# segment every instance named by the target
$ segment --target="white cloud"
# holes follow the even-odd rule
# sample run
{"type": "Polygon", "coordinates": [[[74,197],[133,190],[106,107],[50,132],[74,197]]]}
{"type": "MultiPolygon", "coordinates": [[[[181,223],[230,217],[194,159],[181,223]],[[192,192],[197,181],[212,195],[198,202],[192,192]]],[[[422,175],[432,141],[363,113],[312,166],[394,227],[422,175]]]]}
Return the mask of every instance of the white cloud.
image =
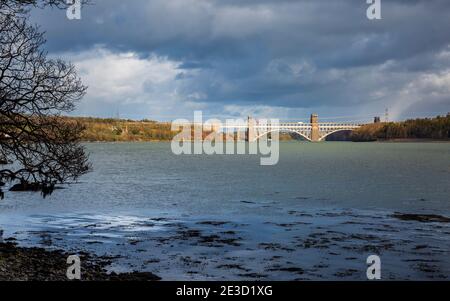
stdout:
{"type": "Polygon", "coordinates": [[[114,53],[98,46],[91,50],[78,53],[66,53],[62,56],[73,62],[77,69],[83,81],[89,88],[87,94],[80,104],[75,114],[88,115],[100,115],[104,117],[111,117],[120,112],[122,117],[133,118],[151,118],[163,120],[169,120],[180,116],[191,115],[194,110],[203,109],[204,105],[200,101],[208,96],[201,92],[193,92],[187,96],[180,93],[183,83],[178,77],[181,71],[189,77],[196,74],[196,70],[179,70],[181,63],[161,56],[153,55],[143,58],[132,52],[114,53]]]}
{"type": "Polygon", "coordinates": [[[134,99],[140,99],[143,94],[149,95],[145,92],[146,87],[154,87],[161,92],[171,93],[176,87],[171,85],[179,72],[178,67],[180,63],[171,61],[163,57],[158,57],[154,55],[144,59],[138,57],[137,54],[130,52],[115,54],[101,48],[97,48],[91,51],[81,53],[76,55],[72,58],[82,77],[89,87],[88,98],[92,96],[96,98],[101,98],[107,102],[115,102],[119,100],[134,99]],[[163,86],[165,91],[161,91],[163,86]]]}
{"type": "Polygon", "coordinates": [[[397,92],[392,94],[392,96],[395,100],[391,110],[394,118],[397,118],[414,106],[421,105],[432,107],[437,103],[446,102],[450,109],[450,69],[437,73],[424,73],[419,75],[408,83],[401,89],[397,92]]]}

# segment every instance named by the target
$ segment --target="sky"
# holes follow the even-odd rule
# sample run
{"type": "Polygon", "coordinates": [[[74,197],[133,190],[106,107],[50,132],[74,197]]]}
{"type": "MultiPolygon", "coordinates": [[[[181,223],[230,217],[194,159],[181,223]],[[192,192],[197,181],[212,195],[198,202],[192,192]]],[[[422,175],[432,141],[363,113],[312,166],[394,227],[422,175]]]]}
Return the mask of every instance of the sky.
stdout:
{"type": "Polygon", "coordinates": [[[368,20],[366,13],[369,6],[365,0],[131,0],[92,0],[92,4],[81,7],[82,20],[68,20],[65,11],[50,8],[32,10],[32,22],[37,23],[46,33],[47,43],[45,47],[50,57],[61,58],[74,63],[83,81],[89,88],[87,94],[71,115],[82,116],[114,117],[168,121],[180,118],[192,119],[194,111],[201,110],[206,118],[244,118],[248,116],[304,121],[312,113],[317,113],[322,120],[365,121],[384,114],[387,108],[391,120],[447,114],[450,110],[450,0],[381,0],[381,20],[368,20]]]}

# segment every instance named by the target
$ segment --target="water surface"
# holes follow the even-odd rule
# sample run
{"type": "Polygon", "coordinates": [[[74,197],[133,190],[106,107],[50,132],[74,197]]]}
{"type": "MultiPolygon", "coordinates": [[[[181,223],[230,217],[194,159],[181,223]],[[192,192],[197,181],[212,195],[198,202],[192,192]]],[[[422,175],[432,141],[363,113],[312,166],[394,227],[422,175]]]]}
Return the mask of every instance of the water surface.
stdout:
{"type": "Polygon", "coordinates": [[[112,270],[149,270],[168,280],[237,279],[285,280],[316,279],[365,279],[367,256],[379,254],[383,262],[383,276],[388,279],[444,279],[450,277],[450,227],[448,223],[423,223],[416,221],[403,221],[391,216],[396,212],[406,213],[450,215],[450,143],[309,143],[287,142],[281,144],[280,163],[275,166],[259,166],[259,156],[174,156],[168,143],[87,144],[94,171],[81,179],[80,183],[58,190],[45,200],[32,193],[8,193],[0,205],[0,227],[5,230],[5,236],[15,236],[22,245],[37,245],[76,251],[84,250],[113,258],[112,270]]]}

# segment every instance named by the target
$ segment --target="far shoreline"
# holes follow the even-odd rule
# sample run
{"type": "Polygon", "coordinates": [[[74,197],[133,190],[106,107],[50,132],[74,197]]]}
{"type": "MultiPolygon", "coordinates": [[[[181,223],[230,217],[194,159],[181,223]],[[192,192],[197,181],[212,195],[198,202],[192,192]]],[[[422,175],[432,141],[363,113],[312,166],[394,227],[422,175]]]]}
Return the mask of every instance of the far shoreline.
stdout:
{"type": "MultiPolygon", "coordinates": [[[[415,138],[406,138],[402,139],[391,139],[383,140],[383,139],[372,141],[350,141],[346,140],[324,141],[313,144],[331,143],[338,142],[361,143],[450,143],[450,139],[441,140],[439,139],[435,139],[421,138],[423,139],[415,138]]],[[[121,141],[104,141],[100,140],[96,141],[86,141],[82,140],[81,143],[86,144],[98,144],[102,143],[107,144],[111,144],[142,143],[171,143],[171,140],[145,140],[139,141],[135,140],[121,141]]],[[[279,142],[285,142],[290,143],[297,142],[301,143],[305,142],[312,143],[307,141],[299,140],[282,140],[279,142]]],[[[249,142],[243,141],[238,142],[244,142],[248,143],[249,142]]],[[[233,140],[228,142],[234,142],[233,140]]],[[[193,140],[189,142],[194,142],[193,140]]],[[[204,142],[203,140],[199,142],[204,142]]]]}
{"type": "Polygon", "coordinates": [[[374,141],[352,141],[350,142],[359,143],[450,143],[450,139],[439,139],[419,138],[399,138],[395,139],[381,139],[374,141]]]}
{"type": "MultiPolygon", "coordinates": [[[[426,118],[396,122],[372,123],[366,124],[355,130],[351,131],[339,131],[329,136],[328,141],[376,142],[387,143],[441,143],[450,141],[450,113],[446,117],[438,116],[434,118],[426,118]]],[[[140,121],[123,119],[106,119],[90,117],[63,117],[69,122],[79,123],[85,128],[79,142],[90,143],[149,142],[153,143],[164,142],[170,142],[176,140],[185,138],[186,141],[192,139],[192,132],[190,136],[185,136],[178,131],[173,131],[171,123],[155,121],[145,119],[140,121]]],[[[298,137],[293,133],[280,132],[279,141],[297,141],[298,137]]],[[[213,132],[204,130],[199,140],[209,137],[213,132]]],[[[224,132],[224,138],[230,138],[232,142],[234,135],[226,136],[224,132]]]]}

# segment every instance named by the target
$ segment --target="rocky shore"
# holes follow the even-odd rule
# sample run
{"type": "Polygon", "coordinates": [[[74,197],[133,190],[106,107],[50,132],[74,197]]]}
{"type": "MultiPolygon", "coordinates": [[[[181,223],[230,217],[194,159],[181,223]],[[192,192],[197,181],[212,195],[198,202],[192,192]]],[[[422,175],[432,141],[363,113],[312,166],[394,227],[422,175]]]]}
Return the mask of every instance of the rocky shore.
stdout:
{"type": "MultiPolygon", "coordinates": [[[[40,248],[25,248],[19,247],[11,240],[6,242],[0,242],[0,281],[70,281],[66,276],[68,266],[67,261],[68,256],[73,254],[68,254],[62,251],[50,251],[40,248]]],[[[144,273],[140,272],[124,273],[119,274],[113,273],[108,273],[105,269],[111,262],[107,259],[102,259],[86,253],[80,253],[81,265],[81,281],[156,281],[161,279],[157,276],[149,272],[144,273]]]]}

